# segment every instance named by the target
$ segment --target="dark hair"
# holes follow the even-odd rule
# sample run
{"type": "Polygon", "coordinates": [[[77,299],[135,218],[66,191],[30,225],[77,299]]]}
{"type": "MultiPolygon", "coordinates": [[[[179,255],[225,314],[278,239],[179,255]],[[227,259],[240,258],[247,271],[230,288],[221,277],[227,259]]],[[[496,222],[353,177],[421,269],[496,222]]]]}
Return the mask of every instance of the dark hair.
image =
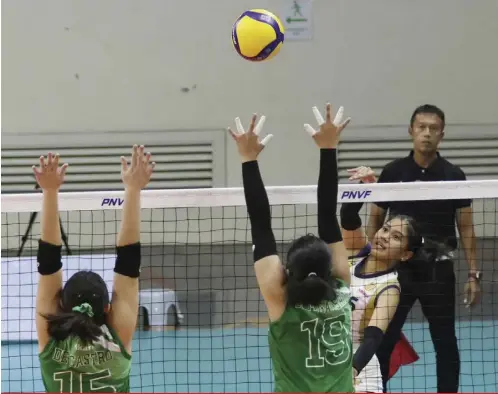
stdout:
{"type": "Polygon", "coordinates": [[[422,236],[420,227],[413,217],[406,215],[394,215],[388,219],[390,220],[397,219],[407,223],[407,227],[408,243],[407,250],[413,252],[413,256],[410,260],[425,262],[429,262],[448,254],[450,250],[444,243],[439,243],[437,242],[422,236]]]}
{"type": "Polygon", "coordinates": [[[410,120],[410,125],[412,128],[415,121],[417,115],[422,114],[431,114],[435,115],[439,117],[442,123],[443,128],[444,130],[445,124],[445,113],[438,107],[434,105],[429,104],[425,104],[416,108],[413,113],[410,120]]]}
{"type": "Polygon", "coordinates": [[[106,284],[100,275],[91,271],[79,271],[68,280],[61,292],[61,309],[57,314],[44,316],[48,322],[48,331],[50,336],[56,340],[63,340],[72,335],[77,336],[84,343],[89,343],[97,339],[102,333],[101,327],[105,322],[105,309],[109,302],[109,294],[106,284]],[[88,314],[72,310],[86,303],[91,306],[92,313],[88,314]]]}
{"type": "Polygon", "coordinates": [[[325,242],[312,234],[308,234],[293,241],[288,250],[286,267],[287,273],[287,303],[293,307],[297,304],[310,305],[317,305],[326,299],[333,300],[337,297],[335,291],[337,283],[331,276],[331,269],[332,263],[330,250],[325,242]]]}

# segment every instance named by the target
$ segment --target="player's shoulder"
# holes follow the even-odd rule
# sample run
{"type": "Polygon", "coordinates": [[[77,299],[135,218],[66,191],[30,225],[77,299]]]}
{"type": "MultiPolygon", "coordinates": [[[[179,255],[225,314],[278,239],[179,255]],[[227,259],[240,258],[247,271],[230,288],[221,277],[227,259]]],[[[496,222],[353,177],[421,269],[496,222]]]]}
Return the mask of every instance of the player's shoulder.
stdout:
{"type": "Polygon", "coordinates": [[[376,290],[374,300],[374,304],[377,304],[379,298],[383,295],[387,295],[400,294],[401,292],[401,287],[397,277],[394,277],[394,276],[389,278],[385,281],[383,283],[379,283],[376,290]]]}
{"type": "Polygon", "coordinates": [[[400,285],[397,272],[395,271],[392,272],[386,275],[386,278],[384,284],[383,282],[383,287],[400,287],[400,285]]]}
{"type": "Polygon", "coordinates": [[[399,286],[398,276],[396,270],[385,273],[379,273],[379,274],[367,277],[359,277],[358,280],[364,285],[377,290],[380,291],[386,287],[399,286]]]}
{"type": "Polygon", "coordinates": [[[336,289],[338,292],[343,294],[350,293],[350,285],[348,285],[345,281],[341,280],[343,279],[335,278],[336,284],[336,289]]]}
{"type": "Polygon", "coordinates": [[[391,289],[396,290],[400,292],[401,291],[401,287],[398,278],[397,272],[393,270],[393,272],[387,274],[380,280],[376,283],[377,285],[377,292],[376,290],[377,295],[379,295],[391,289]]]}
{"type": "Polygon", "coordinates": [[[368,242],[364,247],[355,253],[349,256],[348,259],[350,267],[352,267],[356,265],[362,261],[364,259],[370,255],[371,249],[371,243],[368,242]]]}
{"type": "Polygon", "coordinates": [[[365,257],[369,255],[370,255],[371,249],[372,249],[371,244],[370,242],[367,242],[365,246],[356,253],[355,257],[365,257]]]}
{"type": "Polygon", "coordinates": [[[351,270],[352,270],[359,264],[368,256],[360,256],[356,255],[348,258],[349,265],[351,270]]]}

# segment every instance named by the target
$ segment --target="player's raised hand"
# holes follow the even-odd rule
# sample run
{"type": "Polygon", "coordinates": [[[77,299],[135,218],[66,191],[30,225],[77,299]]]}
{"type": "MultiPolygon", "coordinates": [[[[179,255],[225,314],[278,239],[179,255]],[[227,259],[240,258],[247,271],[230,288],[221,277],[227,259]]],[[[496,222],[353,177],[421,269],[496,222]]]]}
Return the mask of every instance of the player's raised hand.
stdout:
{"type": "Polygon", "coordinates": [[[377,180],[375,173],[370,167],[362,166],[347,170],[350,176],[349,179],[350,181],[354,181],[358,180],[363,183],[375,183],[377,180]]]}
{"type": "Polygon", "coordinates": [[[304,124],[305,131],[312,136],[318,146],[322,149],[327,149],[336,148],[338,145],[341,133],[351,120],[349,117],[343,121],[344,109],[341,105],[333,121],[331,117],[331,111],[332,111],[330,103],[327,103],[326,108],[326,118],[324,119],[316,106],[312,108],[315,118],[319,126],[319,130],[317,131],[313,129],[313,127],[308,124],[304,124]]]}
{"type": "Polygon", "coordinates": [[[245,131],[239,118],[235,118],[236,132],[229,127],[228,131],[236,143],[237,145],[239,154],[241,158],[242,162],[252,161],[256,160],[259,154],[273,137],[273,135],[269,134],[261,140],[259,138],[259,134],[261,133],[266,117],[262,115],[257,123],[257,115],[253,114],[248,130],[245,131]]]}
{"type": "Polygon", "coordinates": [[[151,154],[148,152],[144,154],[144,146],[133,145],[131,161],[129,164],[125,157],[121,157],[121,162],[122,166],[121,171],[122,180],[126,187],[141,190],[149,183],[155,164],[154,162],[151,162],[151,154]]]}
{"type": "Polygon", "coordinates": [[[40,156],[39,161],[40,162],[39,167],[33,166],[34,175],[38,184],[42,190],[58,190],[64,181],[65,174],[67,169],[68,165],[67,163],[59,167],[59,161],[60,159],[59,154],[48,153],[48,157],[40,156]]]}

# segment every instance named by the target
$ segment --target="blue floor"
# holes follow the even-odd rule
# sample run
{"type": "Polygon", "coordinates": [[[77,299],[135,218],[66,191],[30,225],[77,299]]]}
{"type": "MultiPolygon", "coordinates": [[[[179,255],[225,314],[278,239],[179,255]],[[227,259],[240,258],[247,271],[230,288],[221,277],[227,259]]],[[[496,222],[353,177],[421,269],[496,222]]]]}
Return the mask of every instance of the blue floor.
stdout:
{"type": "MultiPolygon", "coordinates": [[[[138,334],[134,347],[131,385],[134,392],[267,392],[272,390],[272,377],[265,328],[238,328],[240,329],[188,330],[176,332],[142,332],[138,334]]],[[[461,392],[498,392],[498,321],[481,322],[463,322],[458,325],[457,332],[461,354],[461,392]]],[[[418,324],[407,325],[403,330],[421,357],[414,366],[403,367],[391,382],[390,391],[401,392],[423,392],[436,390],[436,376],[434,352],[426,325],[418,324]]],[[[2,392],[43,391],[35,344],[2,344],[2,392]]]]}

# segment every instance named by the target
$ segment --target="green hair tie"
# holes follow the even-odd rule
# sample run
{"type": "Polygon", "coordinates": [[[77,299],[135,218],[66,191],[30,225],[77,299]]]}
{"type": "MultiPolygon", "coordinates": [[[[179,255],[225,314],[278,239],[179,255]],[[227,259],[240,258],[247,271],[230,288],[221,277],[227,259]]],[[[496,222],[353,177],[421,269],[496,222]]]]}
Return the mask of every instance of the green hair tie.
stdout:
{"type": "Polygon", "coordinates": [[[76,306],[72,308],[72,311],[87,315],[87,316],[92,317],[94,316],[93,309],[91,305],[87,303],[83,303],[82,305],[76,306]]]}

